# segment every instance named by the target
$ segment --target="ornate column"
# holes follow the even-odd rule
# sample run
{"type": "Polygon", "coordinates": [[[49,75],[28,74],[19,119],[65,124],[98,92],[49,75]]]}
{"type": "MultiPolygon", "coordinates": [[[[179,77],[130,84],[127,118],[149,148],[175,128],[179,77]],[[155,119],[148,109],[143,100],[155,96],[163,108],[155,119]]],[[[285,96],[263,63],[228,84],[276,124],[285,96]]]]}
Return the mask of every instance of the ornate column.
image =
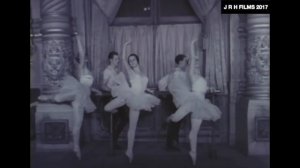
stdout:
{"type": "Polygon", "coordinates": [[[43,71],[43,77],[42,94],[51,94],[56,93],[60,85],[60,81],[66,73],[70,72],[70,60],[73,56],[72,43],[72,36],[71,15],[70,6],[71,8],[70,0],[41,0],[41,11],[42,23],[41,28],[43,48],[43,61],[42,65],[43,71]]]}
{"type": "Polygon", "coordinates": [[[270,114],[269,107],[269,71],[270,49],[269,32],[270,28],[269,23],[269,14],[247,14],[247,43],[246,47],[247,51],[246,60],[246,78],[245,93],[238,102],[238,107],[239,111],[237,114],[237,145],[242,151],[249,155],[269,155],[269,118],[270,114]]]}
{"type": "MultiPolygon", "coordinates": [[[[71,73],[70,61],[73,57],[72,40],[72,33],[73,35],[71,20],[71,13],[70,9],[71,5],[70,0],[40,0],[41,18],[42,50],[42,79],[41,94],[48,95],[58,93],[62,80],[67,73],[71,73]]],[[[38,103],[36,110],[35,118],[36,132],[36,150],[42,150],[65,149],[72,149],[73,143],[71,136],[70,136],[73,125],[73,110],[71,106],[66,104],[44,103],[38,103]]]]}
{"type": "Polygon", "coordinates": [[[250,98],[257,99],[269,99],[269,79],[270,75],[269,71],[270,49],[270,38],[269,34],[270,30],[269,21],[269,15],[256,14],[252,14],[247,16],[247,31],[248,35],[247,42],[247,59],[246,63],[247,69],[246,68],[247,80],[247,85],[246,90],[247,94],[250,98]]]}

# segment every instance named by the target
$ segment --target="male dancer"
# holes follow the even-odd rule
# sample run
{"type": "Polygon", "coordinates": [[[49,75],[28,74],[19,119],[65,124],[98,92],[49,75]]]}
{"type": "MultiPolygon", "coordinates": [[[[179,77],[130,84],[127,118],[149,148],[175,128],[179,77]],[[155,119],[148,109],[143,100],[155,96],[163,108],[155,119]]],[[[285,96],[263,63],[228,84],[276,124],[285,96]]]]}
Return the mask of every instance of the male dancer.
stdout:
{"type": "MultiPolygon", "coordinates": [[[[188,60],[186,56],[182,54],[178,54],[175,58],[176,67],[174,71],[169,77],[168,85],[168,89],[172,95],[173,99],[173,103],[174,103],[177,109],[181,106],[185,99],[187,94],[185,93],[190,92],[190,83],[189,83],[187,74],[185,70],[188,64],[188,60]]],[[[179,139],[178,141],[179,135],[179,131],[182,120],[176,123],[171,121],[168,124],[167,133],[167,137],[166,146],[168,150],[179,150],[178,145],[179,139]]]]}
{"type": "MultiPolygon", "coordinates": [[[[105,91],[111,92],[111,89],[115,84],[113,79],[118,75],[119,71],[118,69],[119,59],[118,53],[114,51],[111,51],[108,56],[109,64],[103,72],[103,78],[102,89],[105,91]]],[[[128,107],[124,105],[116,110],[118,110],[118,112],[113,114],[113,123],[112,127],[113,131],[112,130],[113,144],[113,148],[116,149],[121,149],[121,147],[118,143],[118,140],[119,136],[123,129],[128,123],[128,111],[129,113],[128,107]]],[[[105,103],[108,103],[112,98],[111,96],[107,102],[105,103]]]]}

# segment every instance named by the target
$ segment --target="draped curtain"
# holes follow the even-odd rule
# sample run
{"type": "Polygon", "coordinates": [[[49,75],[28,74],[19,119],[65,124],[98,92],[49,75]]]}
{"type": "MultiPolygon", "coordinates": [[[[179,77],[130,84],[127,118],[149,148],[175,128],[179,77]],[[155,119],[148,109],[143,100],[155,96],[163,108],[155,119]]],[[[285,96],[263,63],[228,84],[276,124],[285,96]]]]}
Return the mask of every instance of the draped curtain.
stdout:
{"type": "Polygon", "coordinates": [[[122,0],[94,0],[95,3],[101,11],[102,11],[106,18],[108,22],[108,23],[112,23],[118,11],[118,10],[120,7],[122,0]]]}
{"type": "MultiPolygon", "coordinates": [[[[174,69],[175,65],[175,56],[179,54],[184,54],[188,56],[192,55],[190,54],[190,45],[192,40],[200,36],[201,32],[201,24],[179,24],[175,25],[159,25],[157,29],[156,35],[155,48],[155,66],[156,66],[154,70],[156,75],[154,80],[157,81],[169,73],[174,69]]],[[[200,57],[200,60],[203,60],[203,56],[199,51],[197,55],[200,57]]]]}
{"type": "Polygon", "coordinates": [[[98,6],[92,5],[92,20],[91,25],[90,44],[89,49],[90,53],[89,58],[90,66],[95,79],[94,86],[98,88],[100,87],[100,83],[102,76],[102,68],[104,65],[105,67],[103,58],[107,58],[110,49],[109,48],[109,28],[107,19],[103,13],[101,12],[103,11],[98,10],[98,6]]]}
{"type": "Polygon", "coordinates": [[[115,28],[109,29],[109,25],[113,20],[121,4],[122,0],[72,0],[73,4],[77,4],[73,11],[77,17],[85,17],[77,24],[77,29],[81,31],[80,35],[82,43],[86,49],[86,54],[90,64],[89,66],[95,78],[95,86],[98,87],[101,81],[101,77],[102,71],[107,64],[107,56],[110,50],[115,50],[120,53],[120,46],[128,37],[132,36],[133,42],[131,48],[128,52],[137,53],[141,58],[141,64],[145,71],[149,77],[151,87],[160,78],[169,72],[174,66],[174,58],[177,53],[189,54],[189,40],[182,40],[182,38],[197,37],[203,40],[202,35],[204,34],[203,46],[198,48],[204,48],[206,53],[205,66],[205,76],[209,85],[218,89],[227,94],[228,69],[227,65],[228,57],[226,50],[227,40],[226,42],[227,35],[225,22],[221,15],[220,0],[188,0],[197,15],[203,22],[202,33],[196,36],[188,30],[184,30],[178,31],[176,25],[161,25],[154,29],[143,27],[132,27],[122,31],[130,34],[123,37],[117,37],[121,40],[114,41],[116,34],[120,34],[115,28]],[[155,44],[150,45],[152,40],[150,33],[155,33],[155,44]],[[146,31],[147,28],[148,33],[144,34],[140,32],[146,31]],[[187,32],[186,35],[182,35],[182,31],[187,32]],[[84,3],[89,3],[92,5],[84,5],[84,3]],[[154,70],[150,71],[150,65],[154,70]],[[142,46],[149,46],[149,48],[141,47],[142,46]],[[133,33],[135,28],[137,32],[133,33]],[[165,26],[169,28],[162,28],[165,26]],[[115,37],[108,37],[111,35],[115,37]],[[150,54],[154,52],[156,54],[150,54]]]}
{"type": "MultiPolygon", "coordinates": [[[[179,54],[184,54],[190,57],[190,44],[193,39],[200,36],[201,30],[201,24],[178,24],[176,25],[160,25],[156,27],[154,26],[115,26],[110,28],[110,34],[112,49],[120,54],[121,54],[123,45],[126,41],[131,40],[132,44],[127,48],[126,56],[132,53],[136,53],[140,58],[140,64],[143,71],[148,76],[149,80],[149,87],[157,87],[158,80],[169,73],[174,69],[175,65],[175,56],[179,54]]],[[[200,60],[202,60],[202,54],[197,54],[201,56],[200,60]]],[[[105,63],[105,58],[101,58],[105,63]]]]}
{"type": "Polygon", "coordinates": [[[224,19],[221,14],[220,0],[189,0],[191,5],[198,17],[202,20],[203,24],[203,48],[205,49],[206,53],[205,72],[205,76],[207,80],[209,85],[216,88],[220,90],[224,93],[228,93],[227,83],[228,81],[228,56],[226,48],[229,48],[225,45],[228,45],[228,30],[227,25],[225,25],[224,19]]]}

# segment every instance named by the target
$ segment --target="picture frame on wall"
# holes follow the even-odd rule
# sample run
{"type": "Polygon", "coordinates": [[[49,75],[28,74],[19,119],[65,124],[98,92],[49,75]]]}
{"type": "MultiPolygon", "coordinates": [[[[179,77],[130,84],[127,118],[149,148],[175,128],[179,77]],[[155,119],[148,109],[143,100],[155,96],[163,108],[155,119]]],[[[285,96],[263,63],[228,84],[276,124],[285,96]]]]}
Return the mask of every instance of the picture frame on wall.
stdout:
{"type": "Polygon", "coordinates": [[[255,140],[257,141],[266,142],[264,141],[269,141],[270,139],[270,118],[268,117],[256,117],[255,120],[255,140]]]}
{"type": "Polygon", "coordinates": [[[68,126],[69,124],[68,120],[64,119],[57,119],[53,120],[47,120],[43,121],[43,140],[45,144],[67,144],[69,141],[69,130],[68,126]]]}

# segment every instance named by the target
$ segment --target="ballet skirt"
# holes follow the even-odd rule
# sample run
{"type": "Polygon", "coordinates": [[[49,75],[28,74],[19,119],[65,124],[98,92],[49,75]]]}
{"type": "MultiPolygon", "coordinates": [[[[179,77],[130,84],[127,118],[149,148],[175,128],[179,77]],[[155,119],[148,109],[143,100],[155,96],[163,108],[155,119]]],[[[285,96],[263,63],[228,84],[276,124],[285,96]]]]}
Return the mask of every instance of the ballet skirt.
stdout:
{"type": "Polygon", "coordinates": [[[205,93],[207,92],[208,88],[207,83],[205,79],[199,76],[193,83],[192,86],[192,92],[190,92],[188,97],[184,103],[183,104],[188,107],[189,111],[191,111],[191,117],[199,119],[216,121],[216,120],[220,119],[221,115],[221,111],[220,110],[217,106],[213,104],[207,99],[205,99],[205,93]]]}
{"type": "Polygon", "coordinates": [[[92,112],[96,110],[96,106],[95,105],[92,101],[90,96],[91,94],[91,87],[94,81],[94,79],[92,75],[89,70],[86,67],[81,71],[80,76],[80,80],[79,78],[80,83],[79,88],[79,92],[77,95],[78,99],[81,101],[85,111],[88,113],[92,112]]]}
{"type": "Polygon", "coordinates": [[[183,71],[179,70],[175,70],[175,72],[167,78],[169,78],[169,80],[168,89],[172,95],[174,104],[178,108],[183,104],[186,102],[189,97],[191,92],[190,88],[190,84],[188,81],[187,73],[183,71]]]}
{"type": "Polygon", "coordinates": [[[92,85],[94,81],[94,79],[90,71],[85,67],[80,73],[80,79],[79,79],[81,84],[90,88],[92,85]]]}
{"type": "Polygon", "coordinates": [[[138,111],[143,110],[147,111],[151,111],[152,108],[160,104],[160,99],[152,95],[145,92],[148,82],[148,78],[135,73],[131,74],[131,77],[130,82],[131,86],[129,86],[123,73],[119,73],[114,79],[116,83],[120,85],[116,85],[111,88],[111,92],[113,97],[121,98],[121,99],[125,100],[126,105],[131,109],[138,111]]]}

